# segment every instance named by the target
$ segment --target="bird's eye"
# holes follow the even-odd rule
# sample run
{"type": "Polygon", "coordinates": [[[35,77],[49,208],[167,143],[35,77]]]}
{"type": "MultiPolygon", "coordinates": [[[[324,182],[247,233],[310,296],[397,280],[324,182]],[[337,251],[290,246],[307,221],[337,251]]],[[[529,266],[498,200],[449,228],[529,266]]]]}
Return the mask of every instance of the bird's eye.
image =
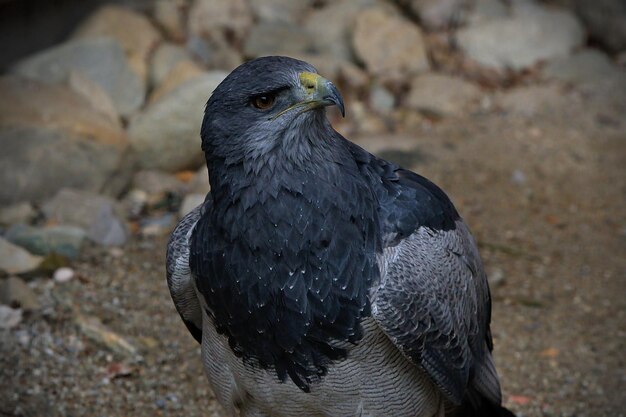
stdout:
{"type": "Polygon", "coordinates": [[[261,110],[265,110],[270,109],[273,105],[275,101],[275,95],[271,94],[261,94],[263,95],[259,95],[252,98],[252,105],[256,108],[261,110]]]}

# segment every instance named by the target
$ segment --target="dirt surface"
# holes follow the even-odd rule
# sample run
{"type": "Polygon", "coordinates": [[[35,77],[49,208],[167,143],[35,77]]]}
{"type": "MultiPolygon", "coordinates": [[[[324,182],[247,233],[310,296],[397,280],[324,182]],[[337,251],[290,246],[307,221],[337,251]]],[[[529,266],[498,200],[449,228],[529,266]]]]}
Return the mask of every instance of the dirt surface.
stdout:
{"type": "MultiPolygon", "coordinates": [[[[442,186],[452,198],[478,240],[486,268],[492,282],[495,356],[502,383],[505,403],[521,417],[626,416],[625,374],[626,350],[625,282],[626,262],[626,119],[605,113],[590,102],[565,101],[563,106],[528,118],[494,110],[460,119],[448,119],[383,138],[361,138],[358,142],[371,149],[404,162],[442,186]]],[[[164,255],[167,236],[135,239],[121,251],[90,247],[73,266],[79,276],[63,285],[41,277],[32,282],[44,308],[26,318],[17,328],[0,333],[0,416],[222,416],[204,377],[198,347],[178,317],[168,293],[164,275],[164,255]],[[112,336],[100,343],[84,324],[96,316],[104,326],[129,343],[130,348],[112,336]]]]}

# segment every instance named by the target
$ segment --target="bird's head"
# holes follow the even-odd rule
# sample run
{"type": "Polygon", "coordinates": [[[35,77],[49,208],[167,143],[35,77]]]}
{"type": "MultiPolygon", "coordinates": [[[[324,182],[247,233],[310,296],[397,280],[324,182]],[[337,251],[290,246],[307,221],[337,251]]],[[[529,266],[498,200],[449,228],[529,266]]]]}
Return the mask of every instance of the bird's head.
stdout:
{"type": "Polygon", "coordinates": [[[225,156],[235,158],[234,153],[258,155],[298,136],[306,136],[308,131],[314,132],[321,127],[329,127],[324,110],[327,106],[336,105],[343,115],[345,113],[343,100],[337,88],[329,81],[317,74],[315,68],[306,62],[286,57],[272,56],[259,58],[245,63],[231,72],[214,91],[207,104],[201,132],[203,149],[207,152],[233,153],[225,156]]]}

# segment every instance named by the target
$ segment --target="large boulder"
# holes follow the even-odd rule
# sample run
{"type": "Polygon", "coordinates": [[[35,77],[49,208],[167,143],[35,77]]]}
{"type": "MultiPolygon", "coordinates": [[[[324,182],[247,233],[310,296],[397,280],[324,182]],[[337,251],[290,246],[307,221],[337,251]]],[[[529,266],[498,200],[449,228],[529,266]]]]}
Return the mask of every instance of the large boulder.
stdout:
{"type": "Polygon", "coordinates": [[[146,16],[124,7],[116,5],[106,5],[101,7],[82,23],[72,35],[76,38],[86,38],[109,37],[116,39],[122,47],[128,59],[130,66],[145,82],[147,75],[147,61],[152,50],[161,41],[161,35],[146,16]]]}
{"type": "Polygon", "coordinates": [[[287,55],[301,54],[311,51],[313,47],[311,40],[307,32],[299,26],[286,23],[274,22],[276,23],[261,23],[253,28],[244,46],[244,56],[251,58],[268,55],[282,54],[287,55]]]}
{"type": "Polygon", "coordinates": [[[129,128],[129,138],[134,152],[141,167],[149,169],[158,169],[173,172],[189,168],[194,168],[201,164],[203,159],[200,147],[200,128],[203,117],[205,105],[211,93],[224,78],[228,74],[218,71],[214,71],[192,78],[147,107],[144,112],[132,119],[129,128]]]}
{"type": "Polygon", "coordinates": [[[313,10],[303,21],[304,28],[308,32],[315,51],[324,55],[329,55],[347,61],[353,60],[352,40],[351,36],[358,13],[367,8],[375,6],[382,7],[387,11],[391,13],[395,10],[389,4],[385,3],[381,4],[379,0],[340,0],[338,1],[329,2],[323,7],[313,10]]]}
{"type": "MultiPolygon", "coordinates": [[[[91,107],[83,97],[62,86],[50,85],[13,76],[6,76],[0,78],[0,162],[0,204],[9,204],[21,201],[41,201],[49,197],[62,187],[69,186],[85,190],[100,191],[109,186],[110,180],[127,162],[126,156],[127,142],[125,134],[119,125],[106,116],[91,107]]],[[[112,193],[120,189],[111,189],[112,193]]]]}
{"type": "Polygon", "coordinates": [[[297,1],[289,0],[256,0],[249,3],[255,18],[259,21],[264,22],[278,22],[294,24],[303,20],[312,4],[313,0],[301,0],[297,1]]]}
{"type": "Polygon", "coordinates": [[[457,24],[463,20],[472,2],[469,0],[397,0],[400,4],[414,13],[419,19],[421,25],[428,29],[439,29],[448,27],[457,24]]]}
{"type": "Polygon", "coordinates": [[[358,57],[364,64],[368,72],[382,79],[396,80],[403,81],[406,77],[429,69],[429,62],[427,57],[425,44],[419,27],[401,17],[393,15],[382,9],[376,8],[368,8],[357,15],[355,27],[353,34],[353,46],[358,57]]]}
{"type": "Polygon", "coordinates": [[[470,58],[482,65],[502,71],[509,69],[518,71],[530,67],[541,61],[566,56],[574,49],[582,45],[585,39],[585,33],[581,24],[572,13],[564,9],[548,8],[530,3],[518,2],[514,8],[511,16],[484,20],[460,30],[457,35],[457,40],[460,47],[470,58]]]}
{"type": "Polygon", "coordinates": [[[410,93],[407,99],[407,105],[411,108],[427,114],[440,117],[445,116],[459,116],[469,112],[473,109],[479,107],[479,102],[483,95],[479,87],[460,78],[434,73],[428,73],[417,76],[412,82],[410,93]]]}
{"type": "Polygon", "coordinates": [[[626,50],[626,1],[622,0],[571,0],[566,3],[573,3],[574,9],[585,25],[591,37],[598,41],[612,52],[617,52],[626,50]]]}
{"type": "Polygon", "coordinates": [[[98,244],[106,246],[119,246],[124,244],[129,236],[124,222],[121,208],[116,201],[108,197],[90,192],[70,189],[62,189],[51,199],[44,204],[42,208],[44,213],[49,221],[63,225],[76,226],[85,230],[87,238],[98,244]]]}
{"type": "Polygon", "coordinates": [[[218,33],[223,34],[227,34],[235,42],[240,42],[245,38],[253,23],[253,15],[246,0],[195,0],[190,8],[188,18],[188,27],[191,34],[197,36],[211,38],[218,36],[218,33]]]}
{"type": "Polygon", "coordinates": [[[21,76],[51,84],[66,83],[70,75],[74,71],[80,72],[100,86],[111,98],[118,112],[123,116],[127,116],[135,111],[143,104],[146,90],[143,80],[131,67],[120,43],[113,38],[82,38],[73,40],[37,53],[19,62],[12,68],[13,72],[21,76]]]}

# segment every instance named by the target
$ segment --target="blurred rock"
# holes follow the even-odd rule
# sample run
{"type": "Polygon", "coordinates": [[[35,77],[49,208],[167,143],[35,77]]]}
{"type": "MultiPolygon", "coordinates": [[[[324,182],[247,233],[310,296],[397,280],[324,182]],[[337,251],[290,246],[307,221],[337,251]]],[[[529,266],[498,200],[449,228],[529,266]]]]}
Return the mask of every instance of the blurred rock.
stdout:
{"type": "Polygon", "coordinates": [[[311,7],[313,0],[301,0],[297,1],[289,0],[255,0],[250,2],[250,6],[254,16],[259,22],[276,23],[287,23],[294,24],[302,21],[311,7]]]}
{"type": "MultiPolygon", "coordinates": [[[[128,146],[125,134],[118,126],[101,113],[96,111],[80,96],[61,86],[49,85],[12,76],[0,77],[0,143],[3,150],[0,154],[0,204],[9,204],[21,201],[40,201],[51,196],[62,187],[66,186],[95,191],[105,188],[113,174],[118,173],[125,162],[125,153],[128,146]]],[[[125,186],[121,180],[120,186],[125,186]]],[[[115,192],[120,190],[110,189],[115,192]]]]}
{"type": "Polygon", "coordinates": [[[367,9],[357,15],[353,38],[353,43],[356,54],[370,73],[384,80],[400,81],[411,75],[428,70],[429,66],[425,46],[420,29],[412,23],[399,17],[394,16],[380,9],[367,9]]]}
{"type": "Polygon", "coordinates": [[[151,85],[156,86],[163,82],[166,77],[180,62],[192,60],[184,47],[175,44],[164,42],[155,51],[151,58],[150,73],[150,79],[151,85]]]}
{"type": "Polygon", "coordinates": [[[122,6],[109,4],[101,7],[83,22],[76,30],[73,35],[74,38],[87,38],[110,37],[115,39],[119,42],[127,56],[129,64],[145,83],[147,79],[147,62],[152,49],[160,42],[161,38],[159,31],[155,28],[147,17],[122,6]]]}
{"type": "Polygon", "coordinates": [[[227,74],[219,71],[213,71],[192,79],[186,82],[156,102],[147,107],[144,112],[132,119],[129,128],[129,138],[141,167],[149,169],[161,169],[166,171],[173,172],[188,168],[194,168],[202,164],[203,156],[200,147],[200,124],[203,117],[205,105],[211,93],[227,74]]]}
{"type": "Polygon", "coordinates": [[[208,178],[207,167],[202,167],[197,171],[191,181],[187,185],[186,191],[189,193],[194,193],[206,195],[210,190],[210,186],[208,178]]]}
{"type": "Polygon", "coordinates": [[[0,225],[10,225],[22,223],[30,223],[34,219],[37,214],[30,203],[22,202],[11,205],[0,207],[0,225]]]}
{"type": "Polygon", "coordinates": [[[470,0],[399,0],[398,2],[405,7],[409,8],[419,19],[421,25],[428,29],[440,29],[460,24],[466,15],[471,2],[470,0]]]}
{"type": "Polygon", "coordinates": [[[20,308],[24,311],[34,311],[39,309],[40,307],[37,296],[33,291],[21,278],[13,276],[0,281],[0,303],[15,308],[20,308]]]}
{"type": "Polygon", "coordinates": [[[143,190],[134,188],[130,190],[124,197],[121,204],[128,219],[137,219],[141,217],[146,209],[149,201],[148,193],[143,190]]]}
{"type": "Polygon", "coordinates": [[[92,108],[104,115],[113,123],[121,128],[121,125],[118,113],[112,100],[106,91],[100,86],[83,73],[79,71],[70,71],[68,78],[68,87],[88,101],[92,108]]]}
{"type": "Polygon", "coordinates": [[[374,0],[342,0],[338,1],[327,2],[323,7],[315,9],[303,20],[304,28],[308,32],[315,51],[321,54],[333,56],[345,61],[353,61],[352,41],[351,34],[353,30],[357,14],[364,9],[373,6],[379,6],[382,2],[374,0]]]}
{"type": "Polygon", "coordinates": [[[0,236],[0,271],[10,274],[22,274],[36,269],[42,263],[42,258],[31,254],[22,248],[13,244],[0,236]]]}
{"type": "Polygon", "coordinates": [[[134,357],[138,355],[138,349],[122,336],[105,327],[97,317],[90,317],[81,315],[77,315],[75,320],[79,328],[85,336],[93,341],[106,347],[114,352],[127,357],[134,357]]]}
{"type": "Polygon", "coordinates": [[[501,108],[505,112],[524,117],[531,118],[539,116],[547,116],[556,109],[567,108],[567,104],[571,101],[564,93],[561,88],[553,84],[546,85],[524,86],[505,91],[495,96],[496,105],[501,108]]]}
{"type": "Polygon", "coordinates": [[[516,169],[512,172],[511,177],[511,182],[517,185],[524,185],[527,181],[525,173],[520,169],[516,169]]]}
{"type": "Polygon", "coordinates": [[[311,52],[313,46],[308,34],[302,27],[286,23],[275,22],[277,23],[261,23],[253,27],[244,45],[244,55],[251,58],[260,56],[281,54],[288,55],[311,52]]]}
{"type": "Polygon", "coordinates": [[[473,108],[478,108],[480,99],[483,95],[479,87],[462,79],[441,74],[433,73],[426,73],[418,76],[412,81],[410,91],[406,103],[408,107],[422,112],[428,114],[438,116],[458,116],[471,112],[473,108]]]}
{"type": "Polygon", "coordinates": [[[140,220],[140,232],[142,236],[147,237],[165,236],[170,233],[176,225],[176,217],[171,213],[166,213],[161,215],[152,217],[147,217],[140,220]]]}
{"type": "Polygon", "coordinates": [[[372,109],[382,114],[386,114],[392,111],[395,106],[396,102],[394,95],[390,91],[384,87],[379,85],[376,85],[372,87],[370,94],[370,104],[372,109]]]}
{"type": "Polygon", "coordinates": [[[534,65],[540,61],[566,56],[575,48],[581,46],[585,38],[584,30],[574,15],[568,10],[544,7],[530,3],[517,2],[512,17],[492,19],[460,30],[457,35],[457,40],[460,47],[468,56],[482,65],[499,70],[513,69],[517,71],[534,65]]]}
{"type": "Polygon", "coordinates": [[[185,196],[185,197],[181,206],[178,214],[180,219],[190,212],[195,208],[203,203],[206,197],[206,194],[189,194],[185,196]]]}
{"type": "Polygon", "coordinates": [[[183,10],[185,5],[185,1],[169,0],[156,0],[153,5],[152,13],[155,21],[166,34],[170,38],[176,40],[180,40],[184,39],[185,35],[184,14],[183,10]]]}
{"type": "Polygon", "coordinates": [[[96,243],[107,246],[118,246],[124,244],[127,238],[127,232],[123,223],[116,213],[116,202],[104,196],[82,191],[67,189],[63,189],[50,200],[44,204],[43,210],[48,219],[55,221],[63,225],[74,225],[84,228],[87,232],[87,237],[96,243]]]}
{"type": "Polygon", "coordinates": [[[162,83],[155,88],[151,94],[148,101],[148,105],[150,105],[157,101],[186,82],[190,80],[206,73],[205,71],[192,61],[187,60],[179,63],[166,75],[162,83]]]}
{"type": "Polygon", "coordinates": [[[369,111],[366,105],[362,101],[354,100],[351,104],[350,111],[351,117],[353,120],[354,126],[354,131],[349,133],[354,135],[361,134],[380,134],[386,132],[388,128],[384,120],[378,115],[369,111]]]}
{"type": "Polygon", "coordinates": [[[626,49],[626,3],[622,0],[572,0],[567,2],[572,5],[574,9],[585,25],[591,37],[601,43],[612,52],[619,52],[626,49]]]}
{"type": "Polygon", "coordinates": [[[507,17],[511,14],[508,6],[503,0],[476,0],[467,18],[468,24],[472,26],[494,19],[507,17]]]}
{"type": "Polygon", "coordinates": [[[44,256],[53,253],[72,259],[76,258],[79,254],[86,235],[85,230],[79,227],[58,225],[41,228],[20,224],[9,227],[5,235],[5,238],[15,244],[27,249],[30,253],[44,256]]]}
{"type": "Polygon", "coordinates": [[[178,193],[182,193],[186,185],[175,177],[175,176],[165,172],[153,170],[141,170],[135,174],[132,183],[133,187],[144,191],[150,195],[156,195],[163,194],[167,192],[178,193]]]}
{"type": "Polygon", "coordinates": [[[97,243],[104,246],[121,246],[125,244],[128,237],[128,233],[122,221],[118,218],[114,212],[113,205],[104,205],[99,207],[93,222],[87,233],[88,238],[97,243]]]}
{"type": "Polygon", "coordinates": [[[73,269],[68,267],[61,267],[56,270],[53,275],[53,280],[58,283],[65,283],[70,281],[75,275],[75,273],[73,269]]]}
{"type": "Polygon", "coordinates": [[[131,67],[119,42],[110,38],[86,38],[73,40],[37,53],[17,63],[12,71],[25,77],[49,83],[66,83],[71,71],[79,71],[96,83],[110,96],[118,112],[123,116],[127,116],[136,110],[142,105],[145,95],[145,86],[143,80],[131,67]]]}
{"type": "Polygon", "coordinates": [[[0,329],[11,329],[15,327],[21,323],[22,319],[22,311],[19,309],[14,309],[5,305],[0,304],[0,329]]]}
{"type": "Polygon", "coordinates": [[[595,83],[601,83],[621,77],[626,81],[626,72],[615,65],[607,55],[596,49],[584,49],[570,56],[549,61],[543,69],[543,73],[550,78],[572,83],[576,84],[595,83]]]}
{"type": "Polygon", "coordinates": [[[491,287],[494,288],[501,286],[505,284],[506,278],[505,274],[503,270],[499,268],[494,268],[488,276],[488,280],[491,287]]]}
{"type": "Polygon", "coordinates": [[[219,33],[207,39],[193,35],[189,37],[186,46],[189,52],[204,65],[210,69],[218,69],[227,71],[231,71],[243,62],[243,58],[239,50],[232,46],[225,35],[219,33]]]}
{"type": "Polygon", "coordinates": [[[188,27],[191,34],[201,37],[212,38],[220,34],[226,34],[236,43],[241,42],[247,35],[253,23],[253,16],[246,0],[195,0],[190,9],[188,19],[188,27]]]}

